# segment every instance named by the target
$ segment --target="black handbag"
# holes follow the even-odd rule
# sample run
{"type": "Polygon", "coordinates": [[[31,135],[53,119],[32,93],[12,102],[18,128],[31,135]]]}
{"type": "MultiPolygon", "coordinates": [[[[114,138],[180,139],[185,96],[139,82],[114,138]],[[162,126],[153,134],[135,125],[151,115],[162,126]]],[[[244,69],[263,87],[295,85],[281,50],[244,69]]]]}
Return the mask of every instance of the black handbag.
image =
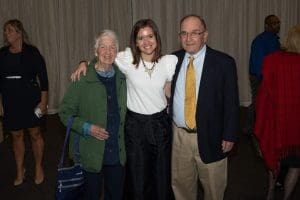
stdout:
{"type": "Polygon", "coordinates": [[[68,119],[67,127],[64,144],[60,160],[58,167],[56,179],[55,198],[57,200],[76,200],[81,199],[83,195],[84,173],[84,172],[81,167],[79,156],[79,138],[80,136],[76,134],[75,138],[74,159],[74,165],[70,167],[63,167],[65,152],[66,147],[70,136],[70,131],[74,120],[73,116],[68,119]]]}

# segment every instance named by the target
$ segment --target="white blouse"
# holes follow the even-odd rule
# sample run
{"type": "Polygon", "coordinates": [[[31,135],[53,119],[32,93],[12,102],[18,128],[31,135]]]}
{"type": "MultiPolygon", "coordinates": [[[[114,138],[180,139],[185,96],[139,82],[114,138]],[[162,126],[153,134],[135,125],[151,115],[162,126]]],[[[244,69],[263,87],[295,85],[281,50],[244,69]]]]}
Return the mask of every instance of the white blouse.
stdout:
{"type": "MultiPolygon", "coordinates": [[[[167,101],[165,96],[164,87],[166,82],[172,81],[173,74],[174,74],[177,62],[177,57],[173,55],[166,55],[160,58],[154,67],[152,74],[150,76],[142,62],[140,62],[138,68],[132,64],[133,60],[132,52],[130,48],[126,48],[125,51],[119,52],[115,61],[119,68],[125,75],[127,79],[126,81],[127,85],[127,105],[128,109],[134,112],[147,115],[156,113],[161,111],[167,107],[167,101]]],[[[154,63],[144,61],[147,69],[151,69],[154,63]]]]}

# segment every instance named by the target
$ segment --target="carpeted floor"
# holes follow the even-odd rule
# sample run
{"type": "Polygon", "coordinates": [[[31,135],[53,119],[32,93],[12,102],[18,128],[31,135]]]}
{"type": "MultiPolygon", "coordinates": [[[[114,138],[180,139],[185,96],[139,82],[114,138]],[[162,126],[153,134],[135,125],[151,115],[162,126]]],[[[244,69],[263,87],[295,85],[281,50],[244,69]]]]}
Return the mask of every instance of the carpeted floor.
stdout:
{"type": "MultiPolygon", "coordinates": [[[[33,157],[29,139],[27,134],[26,137],[26,155],[25,159],[26,173],[26,177],[25,181],[21,186],[15,187],[13,185],[13,180],[15,176],[15,167],[11,144],[11,138],[8,136],[0,145],[0,200],[54,200],[54,185],[57,165],[63,142],[65,129],[59,120],[57,115],[47,115],[45,121],[43,128],[43,132],[45,140],[44,169],[46,177],[44,183],[38,186],[34,184],[33,157]]],[[[225,200],[264,200],[266,195],[267,181],[267,175],[262,160],[256,155],[251,138],[242,133],[241,131],[239,136],[239,140],[236,145],[229,158],[228,186],[225,196],[225,200]]],[[[294,193],[292,200],[300,200],[300,180],[294,193]]],[[[277,187],[276,194],[276,200],[282,199],[282,191],[277,187]]],[[[243,127],[245,109],[241,109],[241,127],[243,127]]],[[[202,199],[200,194],[199,200],[202,199]]]]}

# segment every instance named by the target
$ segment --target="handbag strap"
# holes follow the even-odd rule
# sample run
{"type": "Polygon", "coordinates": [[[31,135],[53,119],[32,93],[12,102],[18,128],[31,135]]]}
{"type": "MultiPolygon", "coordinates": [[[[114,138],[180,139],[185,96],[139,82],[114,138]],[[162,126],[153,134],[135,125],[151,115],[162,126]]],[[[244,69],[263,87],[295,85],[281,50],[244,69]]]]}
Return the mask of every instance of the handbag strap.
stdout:
{"type": "MultiPolygon", "coordinates": [[[[68,141],[70,137],[71,128],[73,124],[74,120],[74,118],[72,115],[68,120],[67,125],[65,137],[64,143],[61,155],[60,160],[58,167],[62,167],[63,166],[65,153],[66,148],[68,141]]],[[[75,142],[74,147],[75,145],[74,152],[74,160],[76,164],[80,163],[79,158],[79,136],[77,133],[75,136],[75,142]]]]}

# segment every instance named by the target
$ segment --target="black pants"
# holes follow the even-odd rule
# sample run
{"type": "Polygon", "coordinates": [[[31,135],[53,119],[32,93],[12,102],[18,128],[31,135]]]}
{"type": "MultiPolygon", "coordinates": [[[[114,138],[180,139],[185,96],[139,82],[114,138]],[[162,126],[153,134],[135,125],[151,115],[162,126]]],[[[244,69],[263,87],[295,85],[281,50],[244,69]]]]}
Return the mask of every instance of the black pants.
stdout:
{"type": "Polygon", "coordinates": [[[255,121],[255,116],[256,102],[256,98],[259,87],[261,83],[261,80],[258,79],[254,76],[250,75],[250,81],[251,91],[252,99],[252,103],[248,108],[247,120],[246,125],[246,132],[248,135],[252,135],[253,133],[255,121]]]}
{"type": "Polygon", "coordinates": [[[85,172],[84,194],[84,200],[99,200],[100,198],[103,185],[102,185],[104,180],[104,200],[122,200],[123,196],[123,190],[124,168],[122,165],[118,164],[119,165],[105,165],[103,166],[101,171],[98,173],[85,172]]]}
{"type": "Polygon", "coordinates": [[[151,115],[142,115],[128,110],[126,117],[125,132],[125,141],[127,157],[126,186],[128,186],[126,190],[128,200],[167,200],[171,199],[172,192],[171,187],[170,170],[172,132],[171,121],[166,111],[167,110],[151,115]]]}

